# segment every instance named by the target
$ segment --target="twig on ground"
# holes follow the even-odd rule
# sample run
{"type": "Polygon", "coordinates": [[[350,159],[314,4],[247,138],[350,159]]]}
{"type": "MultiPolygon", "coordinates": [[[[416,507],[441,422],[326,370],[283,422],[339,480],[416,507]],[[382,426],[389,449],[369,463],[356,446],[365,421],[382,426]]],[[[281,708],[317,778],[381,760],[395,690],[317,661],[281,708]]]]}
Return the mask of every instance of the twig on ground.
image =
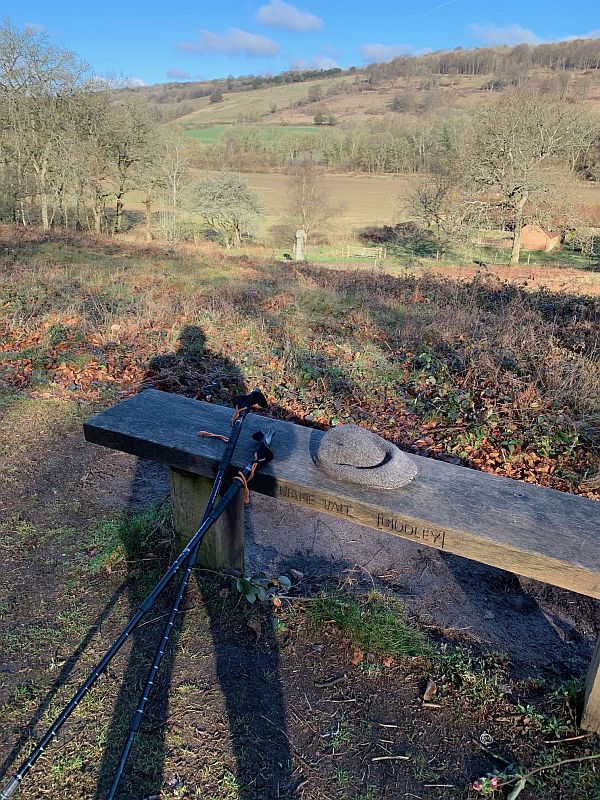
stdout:
{"type": "Polygon", "coordinates": [[[571,758],[558,761],[551,764],[541,766],[533,769],[525,773],[519,774],[504,781],[502,785],[507,786],[518,781],[523,779],[527,781],[534,775],[546,770],[555,769],[568,763],[578,763],[600,759],[600,753],[591,755],[571,758]]]}
{"type": "Polygon", "coordinates": [[[372,762],[376,762],[390,760],[410,760],[410,756],[404,755],[386,755],[384,756],[378,756],[371,758],[372,762]]]}

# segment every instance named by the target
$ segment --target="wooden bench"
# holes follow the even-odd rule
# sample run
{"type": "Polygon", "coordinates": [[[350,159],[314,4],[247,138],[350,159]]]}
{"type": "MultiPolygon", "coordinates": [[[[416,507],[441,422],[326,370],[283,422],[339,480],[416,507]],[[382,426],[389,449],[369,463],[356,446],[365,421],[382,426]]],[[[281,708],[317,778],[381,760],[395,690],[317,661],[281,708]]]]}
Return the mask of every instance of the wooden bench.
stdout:
{"type": "MultiPolygon", "coordinates": [[[[233,462],[236,469],[247,463],[252,453],[251,432],[268,427],[275,428],[274,461],[255,475],[252,490],[457,555],[600,599],[600,504],[583,498],[410,454],[418,469],[416,480],[400,490],[376,491],[348,484],[342,486],[318,471],[311,457],[323,434],[308,428],[251,414],[247,419],[233,462]]],[[[219,440],[200,438],[198,430],[228,434],[232,413],[230,409],[155,390],[146,390],[91,418],[83,425],[87,441],[167,464],[170,469],[175,528],[180,539],[188,540],[197,527],[223,445],[219,440]]],[[[239,505],[213,531],[203,546],[201,564],[215,568],[243,569],[243,512],[239,505]]],[[[600,637],[589,671],[582,727],[600,733],[600,637]]]]}

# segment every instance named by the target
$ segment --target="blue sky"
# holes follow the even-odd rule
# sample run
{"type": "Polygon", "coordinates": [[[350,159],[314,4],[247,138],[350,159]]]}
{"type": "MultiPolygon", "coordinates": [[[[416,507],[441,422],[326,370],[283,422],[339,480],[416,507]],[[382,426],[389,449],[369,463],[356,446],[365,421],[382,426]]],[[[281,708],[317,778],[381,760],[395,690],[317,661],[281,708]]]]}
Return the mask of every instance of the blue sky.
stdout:
{"type": "Polygon", "coordinates": [[[300,0],[296,3],[279,0],[232,0],[191,3],[180,0],[128,0],[115,4],[81,2],[77,0],[4,0],[1,11],[15,24],[45,31],[52,40],[79,54],[97,75],[116,74],[130,77],[132,82],[149,83],[255,73],[272,73],[296,67],[325,68],[338,65],[344,67],[389,59],[400,53],[416,53],[434,49],[491,44],[534,43],[578,36],[600,35],[600,3],[596,0],[576,0],[568,4],[561,0],[379,0],[359,4],[341,0],[300,0]]]}

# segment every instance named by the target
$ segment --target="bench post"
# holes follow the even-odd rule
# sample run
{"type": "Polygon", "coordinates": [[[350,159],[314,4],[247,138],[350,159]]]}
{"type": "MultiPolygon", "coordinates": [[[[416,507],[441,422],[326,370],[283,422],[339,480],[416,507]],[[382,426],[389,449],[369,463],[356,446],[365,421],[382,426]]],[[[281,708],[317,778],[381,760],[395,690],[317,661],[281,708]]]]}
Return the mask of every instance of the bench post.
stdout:
{"type": "Polygon", "coordinates": [[[599,635],[595,648],[590,667],[587,676],[583,713],[581,723],[581,727],[585,730],[600,733],[600,635],[599,635]]]}
{"type": "MultiPolygon", "coordinates": [[[[199,551],[198,566],[212,570],[244,573],[244,533],[243,492],[240,492],[222,516],[206,534],[199,551]]],[[[171,466],[170,475],[172,509],[177,551],[181,551],[197,530],[213,484],[213,479],[194,474],[171,466]]]]}

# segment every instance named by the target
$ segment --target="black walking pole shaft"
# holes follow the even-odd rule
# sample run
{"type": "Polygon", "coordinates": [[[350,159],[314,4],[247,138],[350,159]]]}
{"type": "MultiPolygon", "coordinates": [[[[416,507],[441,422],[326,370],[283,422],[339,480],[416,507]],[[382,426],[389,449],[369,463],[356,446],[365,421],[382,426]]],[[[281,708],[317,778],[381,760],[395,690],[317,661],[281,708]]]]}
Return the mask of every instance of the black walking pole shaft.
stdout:
{"type": "Polygon", "coordinates": [[[215,521],[220,517],[239,490],[239,483],[236,481],[210,513],[193,537],[142,604],[121,634],[85,681],[73,696],[65,708],[53,723],[28,757],[0,793],[0,800],[9,800],[17,791],[22,780],[60,730],[73,711],[126,641],[145,613],[150,610],[161,593],[215,521]]]}
{"type": "MultiPolygon", "coordinates": [[[[206,517],[194,536],[182,551],[152,591],[143,602],[134,616],[123,631],[49,728],[28,757],[0,791],[0,800],[9,800],[18,790],[22,781],[70,716],[73,711],[81,701],[127,640],[144,615],[151,609],[162,592],[202,539],[204,535],[224,511],[240,489],[238,485],[231,487],[206,517]],[[230,494],[231,489],[237,490],[230,494]]],[[[235,400],[250,400],[238,416],[243,418],[248,410],[254,405],[266,406],[266,401],[260,391],[256,390],[249,395],[235,400]]],[[[217,479],[211,495],[214,500],[220,488],[226,469],[224,469],[216,489],[217,479]]],[[[234,439],[233,448],[239,434],[239,426],[234,439]]],[[[232,447],[228,458],[234,452],[232,447]]],[[[223,454],[222,464],[224,458],[227,447],[223,454]]],[[[241,407],[236,403],[239,411],[241,407]]]]}
{"type": "MultiPolygon", "coordinates": [[[[194,567],[197,559],[202,540],[200,538],[190,555],[166,624],[143,690],[142,696],[136,709],[131,725],[128,737],[125,744],[106,800],[114,800],[121,779],[138,731],[163,657],[169,642],[178,612],[194,567]]],[[[244,419],[250,408],[245,406],[236,417],[227,446],[223,454],[221,464],[214,483],[204,514],[201,525],[210,513],[223,479],[227,467],[230,463],[240,432],[244,419]]],[[[258,454],[254,458],[243,472],[245,482],[249,478],[257,462],[258,454]]],[[[232,500],[242,487],[242,481],[234,481],[228,492],[232,500]]]]}

